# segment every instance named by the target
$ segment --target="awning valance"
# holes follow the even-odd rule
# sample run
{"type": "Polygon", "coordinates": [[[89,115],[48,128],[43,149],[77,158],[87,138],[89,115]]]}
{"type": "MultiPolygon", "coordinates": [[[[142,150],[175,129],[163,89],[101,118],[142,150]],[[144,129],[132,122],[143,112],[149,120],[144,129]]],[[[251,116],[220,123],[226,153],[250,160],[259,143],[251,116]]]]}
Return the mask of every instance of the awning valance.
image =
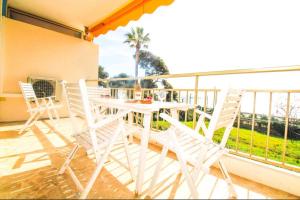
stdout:
{"type": "Polygon", "coordinates": [[[96,25],[92,27],[88,27],[91,34],[95,37],[101,34],[104,34],[110,30],[114,30],[118,27],[127,25],[131,20],[138,20],[143,14],[147,13],[149,14],[153,12],[160,6],[165,6],[170,4],[175,0],[134,0],[125,6],[115,12],[111,15],[106,18],[96,25]]]}

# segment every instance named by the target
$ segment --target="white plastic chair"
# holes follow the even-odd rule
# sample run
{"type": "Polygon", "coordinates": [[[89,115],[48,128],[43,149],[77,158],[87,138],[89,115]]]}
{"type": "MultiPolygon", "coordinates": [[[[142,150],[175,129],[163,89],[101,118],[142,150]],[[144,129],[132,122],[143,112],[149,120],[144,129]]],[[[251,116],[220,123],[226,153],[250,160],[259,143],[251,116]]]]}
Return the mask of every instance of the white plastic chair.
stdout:
{"type": "Polygon", "coordinates": [[[103,168],[105,161],[107,161],[108,157],[112,157],[111,152],[116,144],[123,144],[125,150],[127,161],[126,165],[120,162],[117,162],[127,168],[131,173],[132,178],[134,180],[133,167],[128,150],[128,145],[127,136],[124,130],[124,123],[123,118],[128,114],[129,110],[119,110],[116,114],[105,117],[98,118],[90,102],[89,97],[94,97],[92,90],[88,91],[85,82],[82,78],[78,83],[63,83],[63,87],[66,95],[68,108],[73,127],[76,144],[59,171],[59,174],[63,174],[67,170],[81,193],[80,198],[82,199],[86,198],[94,183],[97,177],[103,168]],[[88,154],[93,154],[96,159],[96,168],[93,173],[86,186],[84,188],[69,165],[71,161],[74,157],[79,147],[80,146],[85,148],[88,154]],[[83,124],[79,127],[78,117],[83,124]]]}
{"type": "Polygon", "coordinates": [[[62,105],[60,104],[54,104],[53,100],[54,96],[39,98],[37,98],[33,88],[32,84],[19,81],[19,84],[24,98],[27,106],[27,112],[29,112],[30,116],[29,118],[21,129],[20,128],[19,134],[20,134],[26,129],[30,127],[40,118],[43,113],[47,112],[49,118],[53,124],[55,126],[57,125],[56,124],[53,118],[52,113],[52,111],[57,121],[59,120],[59,116],[57,110],[58,109],[62,107],[62,105]]]}
{"type": "Polygon", "coordinates": [[[208,173],[210,166],[217,162],[228,185],[231,197],[236,197],[236,193],[233,186],[231,179],[221,159],[223,155],[227,153],[225,146],[226,144],[235,119],[240,107],[241,98],[243,94],[243,90],[230,89],[221,91],[220,96],[212,116],[200,111],[196,111],[200,115],[195,130],[192,129],[184,125],[176,119],[172,118],[168,115],[164,114],[159,115],[171,124],[171,127],[164,133],[157,134],[152,137],[163,146],[163,149],[150,185],[148,195],[151,196],[162,166],[164,158],[166,157],[168,150],[173,151],[176,155],[181,167],[181,170],[190,189],[192,198],[197,199],[199,196],[196,186],[196,182],[201,171],[208,173]],[[223,136],[220,144],[216,143],[212,140],[214,132],[225,127],[223,136]],[[211,119],[208,128],[205,126],[205,118],[211,119]],[[203,130],[204,136],[199,133],[200,128],[203,130]],[[188,164],[192,166],[192,170],[189,172],[188,164]]]}

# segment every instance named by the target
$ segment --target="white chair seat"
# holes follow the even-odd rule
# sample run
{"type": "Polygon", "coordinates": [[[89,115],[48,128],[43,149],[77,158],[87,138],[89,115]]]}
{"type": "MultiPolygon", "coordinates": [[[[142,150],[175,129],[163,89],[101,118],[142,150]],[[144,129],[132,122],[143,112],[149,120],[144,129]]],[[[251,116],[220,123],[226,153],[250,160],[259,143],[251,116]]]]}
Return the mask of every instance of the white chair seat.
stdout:
{"type": "Polygon", "coordinates": [[[124,126],[124,128],[126,135],[139,134],[143,131],[143,128],[141,126],[134,124],[125,123],[124,126]]]}
{"type": "MultiPolygon", "coordinates": [[[[106,127],[102,129],[98,129],[96,130],[97,142],[99,144],[101,144],[101,148],[105,148],[109,143],[113,135],[119,124],[119,123],[115,121],[111,123],[106,127]]],[[[93,146],[88,130],[84,132],[79,133],[81,134],[76,134],[73,136],[79,144],[80,144],[88,151],[92,150],[93,146]]],[[[128,136],[129,134],[130,136],[131,132],[140,130],[140,128],[133,125],[125,124],[124,125],[124,135],[128,136]]],[[[119,142],[122,142],[122,138],[120,136],[117,140],[117,144],[119,142]]]]}
{"type": "MultiPolygon", "coordinates": [[[[199,155],[201,150],[202,145],[208,145],[207,153],[205,156],[204,161],[204,165],[212,156],[217,154],[226,152],[226,149],[222,147],[218,144],[211,142],[206,142],[206,144],[204,144],[205,140],[205,136],[199,135],[203,140],[201,140],[197,138],[196,139],[190,135],[184,135],[176,134],[180,145],[182,148],[183,152],[182,152],[188,163],[196,167],[198,159],[197,155],[199,155]]],[[[170,137],[167,133],[167,131],[165,131],[160,133],[154,134],[151,135],[151,139],[152,139],[158,143],[163,146],[164,145],[171,151],[175,153],[176,153],[176,144],[172,141],[170,141],[170,137]]]]}
{"type": "Polygon", "coordinates": [[[63,105],[61,104],[55,103],[55,104],[50,106],[50,109],[49,106],[43,105],[38,106],[40,107],[36,107],[28,109],[29,113],[31,111],[45,111],[49,109],[51,110],[52,109],[58,109],[63,107],[63,105]]]}

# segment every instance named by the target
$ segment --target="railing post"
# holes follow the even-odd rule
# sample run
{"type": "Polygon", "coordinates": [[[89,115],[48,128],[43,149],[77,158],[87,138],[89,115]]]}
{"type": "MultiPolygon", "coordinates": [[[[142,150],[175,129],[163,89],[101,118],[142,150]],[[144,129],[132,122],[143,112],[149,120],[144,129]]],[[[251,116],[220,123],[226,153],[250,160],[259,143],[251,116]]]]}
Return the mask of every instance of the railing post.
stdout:
{"type": "Polygon", "coordinates": [[[239,148],[239,140],[240,128],[241,114],[241,108],[239,108],[238,114],[237,129],[236,127],[237,132],[236,135],[237,133],[236,140],[236,152],[238,152],[239,148]]]}
{"type": "MultiPolygon", "coordinates": [[[[186,104],[190,103],[189,102],[189,99],[188,90],[186,92],[186,104]]],[[[185,122],[187,122],[188,109],[187,111],[186,109],[185,114],[185,122]]]]}
{"type": "Polygon", "coordinates": [[[267,132],[266,148],[265,153],[265,160],[269,159],[268,158],[269,144],[270,131],[271,129],[272,111],[272,97],[273,93],[271,92],[270,91],[269,98],[269,106],[268,117],[267,132]]]}
{"type": "Polygon", "coordinates": [[[205,90],[204,93],[204,109],[203,107],[204,110],[202,111],[207,112],[207,90],[205,90]]]}
{"type": "Polygon", "coordinates": [[[193,109],[194,107],[193,114],[193,128],[195,128],[196,122],[196,110],[197,106],[198,94],[198,88],[199,76],[195,76],[195,81],[194,96],[194,104],[193,109]]]}
{"type": "Polygon", "coordinates": [[[284,166],[286,159],[287,141],[288,131],[289,121],[290,105],[290,92],[288,92],[287,96],[287,100],[286,104],[287,104],[285,116],[285,121],[284,138],[283,148],[282,155],[282,163],[284,166]]]}
{"type": "Polygon", "coordinates": [[[253,96],[253,108],[252,117],[251,132],[250,147],[250,158],[252,155],[252,151],[254,140],[254,134],[255,124],[256,108],[256,98],[257,94],[256,91],[254,91],[253,96]]]}

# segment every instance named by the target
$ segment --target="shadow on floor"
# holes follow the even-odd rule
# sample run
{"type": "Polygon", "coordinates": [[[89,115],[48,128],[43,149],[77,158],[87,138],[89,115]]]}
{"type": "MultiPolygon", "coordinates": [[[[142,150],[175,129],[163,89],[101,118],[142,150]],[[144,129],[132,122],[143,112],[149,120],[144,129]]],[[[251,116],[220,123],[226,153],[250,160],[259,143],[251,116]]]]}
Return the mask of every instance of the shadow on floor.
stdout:
{"type": "MultiPolygon", "coordinates": [[[[11,174],[0,177],[0,198],[44,198],[48,199],[67,198],[78,198],[78,191],[69,174],[57,175],[59,169],[67,155],[73,146],[72,142],[68,139],[69,133],[59,130],[55,130],[47,121],[33,126],[31,130],[19,137],[8,137],[0,138],[4,145],[4,149],[10,149],[9,145],[5,146],[5,140],[17,141],[21,144],[28,145],[27,152],[21,152],[16,150],[7,155],[0,157],[0,166],[8,160],[13,160],[12,165],[6,165],[11,174]],[[54,136],[61,139],[65,145],[59,147],[55,146],[54,136]],[[34,142],[39,144],[40,148],[30,148],[34,142]],[[39,166],[40,161],[48,161],[47,165],[39,166]],[[27,164],[34,167],[30,169],[27,164]]],[[[136,198],[134,193],[135,187],[135,183],[130,181],[130,176],[128,171],[113,161],[108,161],[98,177],[88,197],[90,198],[119,199],[124,198],[129,199],[136,198]]],[[[156,185],[153,198],[177,198],[181,195],[187,198],[190,193],[184,186],[185,182],[182,175],[174,172],[178,172],[174,153],[169,152],[167,161],[165,161],[161,178],[156,185]]],[[[232,175],[233,182],[238,188],[241,193],[238,192],[238,198],[255,198],[252,193],[268,198],[297,198],[291,195],[248,180],[237,176],[232,175]]],[[[209,175],[205,175],[199,182],[199,188],[206,198],[216,198],[216,193],[222,192],[221,197],[226,198],[226,186],[221,174],[218,169],[213,168],[209,175]]],[[[72,168],[82,184],[86,184],[95,168],[95,162],[89,158],[81,147],[71,165],[72,168]]],[[[151,180],[161,149],[151,144],[147,156],[147,163],[145,171],[145,179],[141,198],[145,198],[148,186],[151,180]]],[[[134,140],[135,144],[131,145],[130,152],[134,160],[136,169],[139,153],[139,140],[134,140]]],[[[115,156],[121,160],[125,158],[124,150],[119,149],[114,152],[115,156]]],[[[8,135],[12,131],[7,131],[8,135]]]]}
{"type": "Polygon", "coordinates": [[[0,139],[6,139],[17,138],[22,136],[22,134],[18,134],[18,131],[12,130],[10,131],[0,131],[0,139]]]}
{"type": "MultiPolygon", "coordinates": [[[[69,174],[57,175],[59,167],[60,167],[64,160],[65,155],[56,153],[47,153],[49,158],[54,165],[44,167],[36,169],[1,177],[0,180],[0,199],[7,198],[13,199],[16,198],[44,198],[48,199],[67,198],[78,198],[78,191],[69,174]]],[[[112,198],[134,198],[134,193],[129,190],[113,176],[110,172],[105,169],[103,169],[96,181],[94,186],[89,195],[89,198],[105,198],[103,199],[112,198]]],[[[77,155],[71,165],[82,184],[85,185],[89,179],[95,167],[95,163],[87,157],[83,149],[80,149],[77,155]]],[[[18,160],[14,167],[22,165],[21,160],[18,160]]],[[[67,146],[66,149],[60,149],[64,152],[67,152],[71,149],[67,146]]]]}

